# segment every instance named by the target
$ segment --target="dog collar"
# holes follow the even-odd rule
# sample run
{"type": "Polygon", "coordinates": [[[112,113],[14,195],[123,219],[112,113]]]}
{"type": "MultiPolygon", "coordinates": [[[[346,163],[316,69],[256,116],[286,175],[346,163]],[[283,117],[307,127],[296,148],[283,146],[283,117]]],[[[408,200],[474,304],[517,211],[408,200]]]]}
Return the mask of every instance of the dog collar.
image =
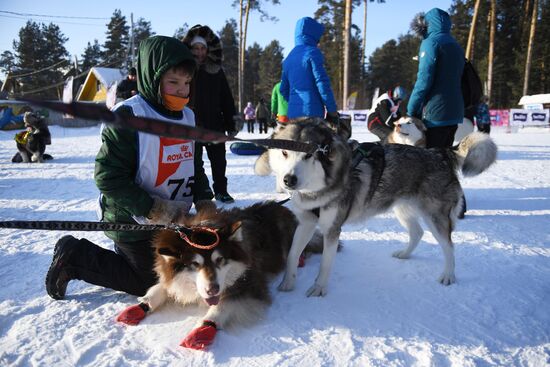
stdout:
{"type": "Polygon", "coordinates": [[[189,239],[188,235],[181,229],[176,229],[176,231],[179,235],[181,239],[188,243],[191,246],[196,248],[205,250],[209,250],[215,247],[219,244],[220,240],[219,236],[216,230],[208,227],[195,227],[191,229],[191,233],[202,233],[213,234],[214,238],[213,242],[208,245],[201,245],[194,242],[189,239]]]}

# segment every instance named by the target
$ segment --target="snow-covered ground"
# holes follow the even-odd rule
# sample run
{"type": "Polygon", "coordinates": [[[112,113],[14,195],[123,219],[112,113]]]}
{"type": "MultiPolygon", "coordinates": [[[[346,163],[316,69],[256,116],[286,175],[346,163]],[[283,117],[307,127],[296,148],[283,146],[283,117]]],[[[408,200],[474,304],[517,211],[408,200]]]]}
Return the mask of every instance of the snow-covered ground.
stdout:
{"type": "MultiPolygon", "coordinates": [[[[329,294],[323,298],[306,298],[305,293],[316,275],[320,257],[314,256],[300,269],[296,291],[289,293],[276,292],[277,278],[271,286],[275,301],[263,321],[252,327],[231,332],[220,331],[215,342],[206,352],[184,349],[178,344],[204,313],[199,307],[187,309],[171,304],[134,327],[115,324],[114,317],[125,307],[136,302],[135,297],[75,281],[70,283],[66,300],[54,301],[45,293],[44,280],[56,240],[67,233],[23,230],[0,230],[0,366],[13,366],[256,366],[548,366],[550,361],[550,134],[547,128],[509,134],[496,130],[493,135],[500,149],[497,163],[481,176],[463,180],[469,208],[466,219],[459,222],[453,236],[456,247],[456,284],[446,287],[435,281],[443,267],[442,252],[428,231],[409,262],[390,257],[392,252],[405,246],[408,238],[392,214],[377,217],[364,224],[345,227],[342,236],[344,248],[337,256],[329,284],[329,294]]],[[[0,132],[0,220],[96,220],[96,200],[98,193],[93,180],[94,158],[100,144],[99,127],[76,129],[53,126],[51,130],[53,144],[47,150],[56,159],[44,164],[11,164],[11,158],[15,151],[14,132],[0,132]]],[[[274,177],[256,177],[253,172],[254,157],[234,155],[228,152],[229,191],[235,197],[237,206],[246,206],[260,200],[285,198],[283,194],[274,194],[274,177]]],[[[73,233],[109,248],[111,242],[100,232],[73,233]]],[[[361,142],[375,140],[363,125],[355,125],[353,137],[361,142]]]]}

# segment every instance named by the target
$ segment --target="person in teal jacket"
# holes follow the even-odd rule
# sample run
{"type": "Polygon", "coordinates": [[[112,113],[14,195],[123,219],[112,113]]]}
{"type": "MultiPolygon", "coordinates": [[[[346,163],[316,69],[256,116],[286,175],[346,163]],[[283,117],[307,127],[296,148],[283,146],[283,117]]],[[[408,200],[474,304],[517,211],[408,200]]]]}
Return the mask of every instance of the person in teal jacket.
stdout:
{"type": "MultiPolygon", "coordinates": [[[[211,200],[213,196],[204,170],[195,153],[194,142],[190,140],[159,136],[113,126],[104,126],[101,133],[102,145],[96,157],[94,177],[100,193],[102,220],[111,223],[126,223],[169,224],[187,213],[193,204],[198,205],[200,200],[211,200]]],[[[62,237],[55,246],[52,261],[46,277],[46,289],[49,296],[55,299],[64,299],[68,282],[74,279],[139,296],[144,295],[148,288],[156,284],[157,280],[154,270],[154,250],[150,244],[154,231],[110,231],[105,233],[114,243],[114,251],[99,246],[84,238],[78,239],[69,235],[62,237]]],[[[121,115],[153,118],[183,125],[195,126],[194,112],[186,106],[189,98],[191,80],[196,69],[196,64],[193,54],[182,42],[173,37],[153,36],[140,42],[137,67],[138,75],[138,94],[114,106],[113,111],[121,115]]]]}
{"type": "Polygon", "coordinates": [[[461,88],[461,78],[464,66],[464,53],[461,47],[451,35],[451,21],[448,13],[435,7],[422,16],[418,16],[412,25],[413,29],[423,37],[418,56],[419,64],[416,82],[407,106],[407,114],[414,117],[421,118],[427,128],[427,147],[447,147],[452,146],[458,124],[462,123],[464,115],[464,105],[461,88]]]}
{"type": "Polygon", "coordinates": [[[280,89],[281,94],[288,103],[288,119],[303,117],[316,117],[325,118],[333,123],[338,121],[337,109],[329,78],[324,67],[324,58],[320,50],[317,46],[324,31],[324,26],[312,18],[306,17],[298,19],[295,30],[295,46],[283,62],[283,68],[280,89]]]}

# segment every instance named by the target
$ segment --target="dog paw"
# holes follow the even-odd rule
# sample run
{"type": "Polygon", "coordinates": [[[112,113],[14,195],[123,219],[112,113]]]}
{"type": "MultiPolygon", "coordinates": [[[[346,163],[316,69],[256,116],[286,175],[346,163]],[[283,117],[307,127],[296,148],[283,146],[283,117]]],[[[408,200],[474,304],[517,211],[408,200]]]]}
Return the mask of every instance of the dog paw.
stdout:
{"type": "Polygon", "coordinates": [[[392,256],[396,258],[403,259],[408,259],[410,258],[410,254],[407,254],[405,250],[400,250],[392,253],[392,256]]]}
{"type": "Polygon", "coordinates": [[[327,294],[327,290],[326,286],[322,286],[317,284],[315,284],[311,287],[310,287],[306,293],[307,297],[319,297],[324,296],[327,294]]]}
{"type": "Polygon", "coordinates": [[[281,283],[279,284],[278,289],[280,291],[286,292],[294,290],[296,278],[296,276],[289,276],[285,275],[285,276],[281,283]]]}
{"type": "Polygon", "coordinates": [[[452,273],[443,273],[438,279],[440,283],[447,286],[452,284],[456,282],[455,275],[452,273]]]}

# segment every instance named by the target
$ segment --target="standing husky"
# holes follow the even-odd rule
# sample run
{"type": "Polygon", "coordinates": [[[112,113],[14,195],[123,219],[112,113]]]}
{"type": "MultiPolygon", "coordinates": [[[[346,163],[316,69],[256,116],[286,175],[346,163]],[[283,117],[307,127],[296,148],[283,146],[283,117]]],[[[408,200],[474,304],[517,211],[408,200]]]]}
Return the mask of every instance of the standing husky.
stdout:
{"type": "Polygon", "coordinates": [[[427,149],[398,144],[379,145],[370,143],[373,147],[363,159],[355,160],[349,143],[320,120],[311,119],[307,121],[291,123],[281,127],[273,134],[273,138],[307,142],[319,148],[312,154],[276,149],[270,149],[256,160],[255,173],[265,176],[274,170],[279,185],[292,192],[292,201],[299,224],[296,230],[288,257],[285,275],[279,287],[280,291],[291,291],[295,285],[299,256],[318,225],[323,236],[324,247],[320,270],[314,284],[307,292],[307,296],[322,296],[326,294],[328,279],[343,224],[349,221],[362,220],[393,208],[399,221],[409,231],[409,243],[406,249],[396,252],[392,255],[401,259],[408,258],[422,237],[423,232],[418,219],[423,218],[442,248],[445,259],[445,266],[439,281],[447,286],[455,281],[453,245],[451,235],[461,204],[463,192],[455,171],[461,170],[465,176],[477,175],[489,167],[496,159],[497,147],[486,134],[474,133],[464,138],[456,150],[447,149],[427,149]],[[352,167],[352,161],[358,162],[356,166],[352,167]]]}
{"type": "MultiPolygon", "coordinates": [[[[250,324],[260,319],[271,302],[269,287],[269,279],[283,270],[292,241],[294,231],[297,226],[297,220],[290,210],[274,202],[264,202],[243,209],[235,208],[226,211],[218,210],[212,202],[203,205],[195,216],[189,216],[181,223],[188,228],[209,228],[208,231],[200,230],[188,236],[182,235],[172,230],[164,230],[158,233],[153,242],[156,252],[155,270],[159,278],[159,283],[149,289],[139,305],[131,306],[118,316],[117,321],[129,324],[137,324],[149,313],[154,312],[170,298],[181,304],[206,304],[208,309],[203,319],[198,322],[197,326],[182,342],[182,346],[195,349],[202,349],[212,343],[217,329],[238,325],[250,324]]],[[[317,248],[321,244],[319,236],[317,248]]]]}

